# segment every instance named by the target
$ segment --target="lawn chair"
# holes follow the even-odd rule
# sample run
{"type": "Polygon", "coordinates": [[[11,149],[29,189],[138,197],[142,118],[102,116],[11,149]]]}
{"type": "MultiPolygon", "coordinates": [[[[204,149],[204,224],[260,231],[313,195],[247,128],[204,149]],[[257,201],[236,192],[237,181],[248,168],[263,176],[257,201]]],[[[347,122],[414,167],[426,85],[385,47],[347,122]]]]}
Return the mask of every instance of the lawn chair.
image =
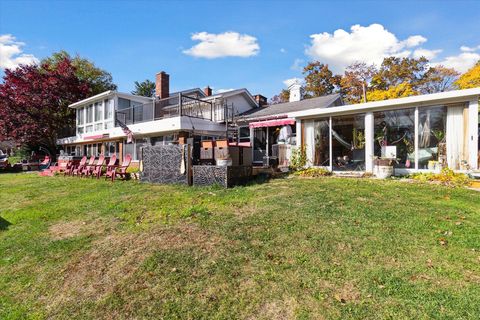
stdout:
{"type": "Polygon", "coordinates": [[[48,169],[50,167],[51,161],[50,157],[47,154],[47,157],[46,155],[44,159],[39,165],[39,169],[42,170],[48,169]]]}
{"type": "Polygon", "coordinates": [[[108,165],[107,163],[106,172],[106,178],[104,179],[107,179],[107,177],[111,177],[113,171],[114,173],[116,166],[116,161],[117,159],[115,154],[111,156],[108,165]]]}
{"type": "Polygon", "coordinates": [[[105,157],[102,153],[99,158],[93,170],[92,169],[91,177],[97,177],[98,180],[102,174],[103,167],[105,163],[105,157]]]}
{"type": "Polygon", "coordinates": [[[111,170],[109,177],[111,178],[112,182],[114,181],[117,175],[121,177],[125,180],[126,178],[127,173],[126,171],[128,168],[132,159],[131,155],[129,154],[128,153],[125,157],[121,166],[113,166],[113,170],[111,170]]]}
{"type": "Polygon", "coordinates": [[[85,156],[83,156],[80,162],[77,166],[72,166],[70,175],[74,176],[77,175],[81,175],[81,173],[85,166],[87,161],[87,157],[85,156]]]}
{"type": "MultiPolygon", "coordinates": [[[[68,176],[72,175],[75,166],[73,161],[69,160],[68,162],[62,162],[58,167],[58,172],[62,172],[63,170],[64,176],[68,176]]],[[[85,160],[86,162],[86,157],[85,160]]]]}
{"type": "Polygon", "coordinates": [[[92,155],[89,160],[89,161],[85,166],[81,172],[80,175],[80,177],[84,175],[87,177],[91,174],[95,166],[95,156],[92,155]]]}

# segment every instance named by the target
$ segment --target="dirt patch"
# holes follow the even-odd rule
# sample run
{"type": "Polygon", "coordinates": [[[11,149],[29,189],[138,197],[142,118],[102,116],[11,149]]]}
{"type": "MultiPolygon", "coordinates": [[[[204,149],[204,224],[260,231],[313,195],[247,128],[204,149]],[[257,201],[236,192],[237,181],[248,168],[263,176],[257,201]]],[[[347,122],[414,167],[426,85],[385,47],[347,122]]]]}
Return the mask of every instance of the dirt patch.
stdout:
{"type": "Polygon", "coordinates": [[[335,289],[334,297],[336,300],[342,303],[355,303],[359,302],[360,298],[360,293],[356,287],[352,282],[347,282],[341,287],[336,290],[335,289]]]}
{"type": "Polygon", "coordinates": [[[246,319],[250,320],[264,319],[279,320],[286,320],[295,319],[295,311],[298,307],[298,302],[293,298],[287,298],[287,299],[268,302],[264,304],[257,310],[256,314],[246,319]]]}
{"type": "Polygon", "coordinates": [[[58,294],[54,297],[45,298],[52,300],[46,302],[52,311],[63,304],[76,303],[82,300],[97,301],[121,287],[139,268],[145,259],[150,256],[156,250],[194,247],[205,253],[213,252],[221,239],[193,225],[184,225],[180,227],[172,227],[138,233],[118,233],[112,234],[93,243],[91,250],[79,256],[66,266],[59,275],[58,294]]]}
{"type": "Polygon", "coordinates": [[[66,222],[62,222],[52,225],[49,229],[49,233],[52,239],[56,240],[60,240],[69,238],[74,237],[82,233],[86,226],[86,222],[82,221],[70,221],[66,222]]]}

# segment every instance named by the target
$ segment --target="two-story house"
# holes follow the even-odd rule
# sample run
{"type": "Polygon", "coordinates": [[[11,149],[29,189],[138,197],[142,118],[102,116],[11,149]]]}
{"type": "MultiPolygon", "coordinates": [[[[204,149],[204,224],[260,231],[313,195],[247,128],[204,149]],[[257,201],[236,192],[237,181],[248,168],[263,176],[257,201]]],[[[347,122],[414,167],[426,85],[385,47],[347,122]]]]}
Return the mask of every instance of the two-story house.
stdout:
{"type": "Polygon", "coordinates": [[[77,156],[87,156],[104,154],[108,156],[115,154],[121,158],[126,154],[131,154],[134,160],[140,160],[140,148],[147,144],[155,145],[172,143],[191,138],[199,140],[209,137],[225,137],[233,118],[239,114],[256,108],[260,105],[247,89],[240,89],[214,94],[209,86],[202,90],[196,88],[170,93],[170,83],[169,75],[163,71],[156,75],[156,92],[155,97],[145,97],[113,91],[107,91],[69,105],[76,110],[76,135],[61,139],[57,142],[68,155],[77,156]]]}

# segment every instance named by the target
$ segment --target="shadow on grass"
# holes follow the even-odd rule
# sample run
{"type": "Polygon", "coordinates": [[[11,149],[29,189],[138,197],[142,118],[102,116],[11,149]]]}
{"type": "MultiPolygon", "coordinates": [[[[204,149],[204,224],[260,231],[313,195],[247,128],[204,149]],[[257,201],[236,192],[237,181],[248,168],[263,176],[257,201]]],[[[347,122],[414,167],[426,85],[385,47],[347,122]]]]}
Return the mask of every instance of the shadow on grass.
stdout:
{"type": "Polygon", "coordinates": [[[0,216],[0,231],[3,231],[8,229],[8,228],[11,224],[11,223],[0,216]]]}

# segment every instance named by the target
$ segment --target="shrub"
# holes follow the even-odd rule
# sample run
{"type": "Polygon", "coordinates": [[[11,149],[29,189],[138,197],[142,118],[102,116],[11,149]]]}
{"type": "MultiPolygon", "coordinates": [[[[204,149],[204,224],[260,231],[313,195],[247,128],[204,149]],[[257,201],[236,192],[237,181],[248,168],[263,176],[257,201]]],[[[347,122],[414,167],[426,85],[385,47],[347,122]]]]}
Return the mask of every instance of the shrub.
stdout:
{"type": "Polygon", "coordinates": [[[412,179],[423,182],[436,182],[446,186],[455,187],[460,187],[469,185],[470,180],[466,174],[460,173],[456,173],[452,170],[448,168],[443,168],[440,173],[417,173],[410,175],[412,179]]]}
{"type": "Polygon", "coordinates": [[[305,169],[295,172],[295,175],[302,177],[317,177],[330,176],[332,173],[328,170],[324,168],[307,168],[309,169],[305,169]]]}
{"type": "Polygon", "coordinates": [[[302,147],[292,149],[292,151],[290,159],[290,168],[293,170],[297,170],[301,169],[305,167],[307,162],[306,147],[304,146],[300,146],[302,147]]]}

